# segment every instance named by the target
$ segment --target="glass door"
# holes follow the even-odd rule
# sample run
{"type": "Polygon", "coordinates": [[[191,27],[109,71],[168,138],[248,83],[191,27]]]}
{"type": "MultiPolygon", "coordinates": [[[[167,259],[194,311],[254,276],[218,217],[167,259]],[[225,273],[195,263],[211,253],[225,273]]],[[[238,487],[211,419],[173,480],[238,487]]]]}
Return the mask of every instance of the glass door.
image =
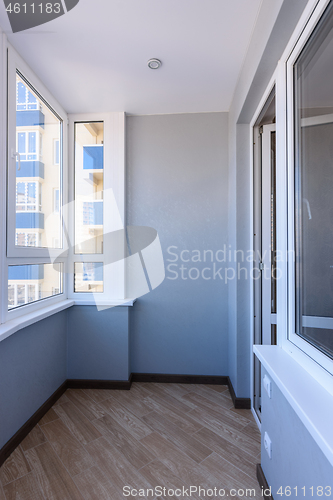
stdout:
{"type": "MultiPolygon", "coordinates": [[[[255,269],[254,280],[254,344],[274,345],[277,343],[277,307],[276,244],[276,134],[274,122],[255,127],[254,186],[254,265],[255,269]]],[[[259,360],[254,356],[254,395],[253,400],[254,408],[259,419],[261,414],[261,368],[259,360]]]]}

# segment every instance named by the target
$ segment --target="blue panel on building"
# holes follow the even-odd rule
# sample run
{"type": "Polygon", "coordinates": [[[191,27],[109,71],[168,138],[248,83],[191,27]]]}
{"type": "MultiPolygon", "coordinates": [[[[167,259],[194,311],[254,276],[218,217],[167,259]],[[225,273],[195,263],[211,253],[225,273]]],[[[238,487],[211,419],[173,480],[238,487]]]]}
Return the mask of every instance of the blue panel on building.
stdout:
{"type": "Polygon", "coordinates": [[[44,129],[45,121],[45,117],[43,113],[41,111],[37,110],[23,110],[21,111],[17,111],[16,114],[16,126],[20,127],[21,126],[40,126],[44,129]]]}
{"type": "Polygon", "coordinates": [[[98,201],[96,202],[84,202],[83,205],[83,225],[88,225],[92,226],[99,225],[103,225],[103,201],[98,201]]]}
{"type": "Polygon", "coordinates": [[[17,213],[16,216],[16,228],[19,229],[44,229],[44,215],[43,213],[33,212],[24,212],[22,213],[17,213]]]}
{"type": "Polygon", "coordinates": [[[99,169],[103,169],[104,162],[103,145],[96,145],[92,146],[83,146],[83,168],[85,169],[94,170],[99,169]]]}
{"type": "Polygon", "coordinates": [[[40,280],[44,279],[44,265],[43,264],[39,265],[32,265],[10,266],[8,268],[8,280],[40,280]]]}
{"type": "Polygon", "coordinates": [[[103,201],[99,201],[101,202],[94,202],[94,213],[93,211],[94,216],[93,225],[103,225],[103,201]]]}
{"type": "Polygon", "coordinates": [[[103,281],[103,263],[84,263],[83,266],[83,281],[103,281]]]}
{"type": "Polygon", "coordinates": [[[44,163],[37,161],[21,161],[21,168],[22,169],[18,170],[18,163],[17,161],[17,166],[16,177],[38,177],[44,179],[44,163]]]}

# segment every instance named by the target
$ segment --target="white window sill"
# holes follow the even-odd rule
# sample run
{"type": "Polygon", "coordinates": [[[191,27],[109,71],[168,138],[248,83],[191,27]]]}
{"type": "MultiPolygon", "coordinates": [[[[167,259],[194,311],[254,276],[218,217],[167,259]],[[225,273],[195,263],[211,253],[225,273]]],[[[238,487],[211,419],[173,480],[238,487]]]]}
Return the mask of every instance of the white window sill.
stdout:
{"type": "Polygon", "coordinates": [[[73,305],[82,305],[102,307],[114,307],[118,306],[123,307],[129,307],[133,306],[136,300],[136,299],[113,300],[106,301],[104,300],[78,299],[74,299],[75,304],[73,305]]]}
{"type": "Polygon", "coordinates": [[[298,363],[288,352],[277,346],[257,345],[252,348],[255,354],[274,381],[322,451],[333,466],[333,428],[331,420],[333,413],[333,396],[298,363]]]}
{"type": "Polygon", "coordinates": [[[64,300],[53,305],[35,311],[11,320],[0,326],[0,342],[7,338],[18,331],[59,312],[76,305],[88,305],[106,307],[119,306],[130,307],[135,303],[136,299],[126,299],[126,302],[120,300],[108,301],[102,301],[99,303],[89,300],[84,301],[78,300],[64,300]]]}
{"type": "Polygon", "coordinates": [[[13,334],[22,329],[35,323],[48,317],[72,306],[75,304],[75,300],[65,300],[55,304],[38,310],[27,314],[23,316],[11,320],[0,326],[0,342],[4,340],[13,334]]]}

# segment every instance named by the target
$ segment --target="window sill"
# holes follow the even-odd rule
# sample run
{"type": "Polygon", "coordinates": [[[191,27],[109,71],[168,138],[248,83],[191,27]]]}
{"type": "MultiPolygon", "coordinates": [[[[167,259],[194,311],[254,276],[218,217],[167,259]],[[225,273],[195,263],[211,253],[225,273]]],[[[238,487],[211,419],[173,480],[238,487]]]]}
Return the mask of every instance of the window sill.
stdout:
{"type": "Polygon", "coordinates": [[[133,306],[137,299],[112,300],[99,300],[93,299],[95,300],[87,299],[88,300],[82,299],[74,299],[75,305],[96,306],[101,308],[106,307],[104,308],[120,306],[121,307],[129,307],[133,306]]]}
{"type": "Polygon", "coordinates": [[[22,329],[33,324],[50,316],[68,308],[75,304],[75,300],[65,300],[55,304],[51,306],[46,307],[25,315],[11,320],[0,326],[0,342],[4,340],[13,334],[22,329]]]}
{"type": "Polygon", "coordinates": [[[333,466],[333,428],[329,416],[333,414],[333,396],[316,380],[310,375],[304,367],[300,364],[286,351],[278,346],[256,345],[253,349],[254,353],[272,378],[298,416],[329,461],[333,466]]]}
{"type": "Polygon", "coordinates": [[[100,307],[113,307],[118,306],[129,307],[134,305],[136,299],[128,299],[126,302],[118,300],[110,301],[103,301],[96,303],[95,301],[87,300],[64,300],[53,305],[35,311],[11,320],[0,326],[0,342],[4,340],[16,332],[33,324],[55,314],[75,305],[88,305],[100,307]]]}

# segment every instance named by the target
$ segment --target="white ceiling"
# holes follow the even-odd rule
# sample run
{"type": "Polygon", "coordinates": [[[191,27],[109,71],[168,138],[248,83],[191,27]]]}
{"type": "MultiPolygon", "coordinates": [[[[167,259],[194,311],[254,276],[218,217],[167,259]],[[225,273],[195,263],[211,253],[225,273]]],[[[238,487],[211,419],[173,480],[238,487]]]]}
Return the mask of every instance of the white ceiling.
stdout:
{"type": "Polygon", "coordinates": [[[262,0],[80,0],[78,5],[65,15],[46,24],[20,33],[12,34],[3,1],[0,5],[0,24],[8,36],[9,41],[27,62],[68,112],[125,111],[132,114],[148,114],[225,111],[229,109],[234,91],[249,43],[262,0]],[[148,70],[147,61],[153,57],[161,59],[162,67],[158,70],[148,70]]]}

